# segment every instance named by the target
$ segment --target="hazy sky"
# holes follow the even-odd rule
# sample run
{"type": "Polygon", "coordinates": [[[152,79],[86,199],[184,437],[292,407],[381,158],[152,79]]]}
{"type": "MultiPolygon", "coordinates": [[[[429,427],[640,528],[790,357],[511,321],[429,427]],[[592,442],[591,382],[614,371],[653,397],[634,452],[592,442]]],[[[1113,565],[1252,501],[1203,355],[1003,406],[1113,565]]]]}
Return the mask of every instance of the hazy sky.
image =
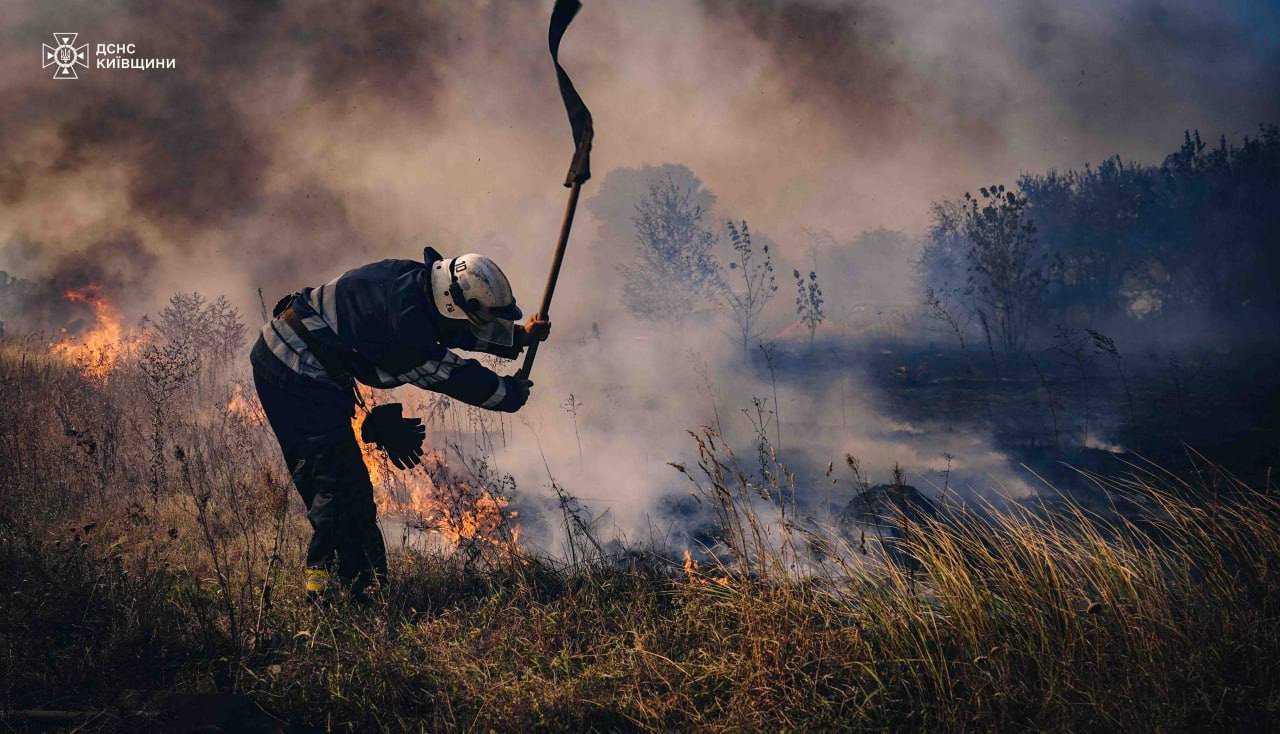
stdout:
{"type": "MultiPolygon", "coordinates": [[[[0,266],[28,276],[56,267],[58,257],[104,240],[127,241],[157,255],[154,288],[184,281],[209,289],[276,292],[374,255],[414,256],[428,239],[447,252],[483,244],[510,251],[518,287],[538,284],[561,209],[570,141],[544,42],[550,2],[411,3],[161,2],[6,0],[0,33],[0,266]],[[54,80],[36,61],[53,31],[76,31],[93,53],[98,42],[135,42],[138,57],[174,57],[176,70],[80,70],[80,80],[54,80]]],[[[1177,146],[1184,127],[1236,137],[1280,118],[1280,10],[1266,3],[921,1],[691,2],[588,2],[564,43],[563,58],[596,117],[595,171],[671,162],[686,164],[714,191],[723,210],[751,220],[785,247],[800,227],[827,228],[844,237],[881,225],[920,231],[930,201],[1031,170],[1079,165],[1116,153],[1151,162],[1177,146]]],[[[582,238],[592,235],[589,215],[579,225],[582,238]]]]}

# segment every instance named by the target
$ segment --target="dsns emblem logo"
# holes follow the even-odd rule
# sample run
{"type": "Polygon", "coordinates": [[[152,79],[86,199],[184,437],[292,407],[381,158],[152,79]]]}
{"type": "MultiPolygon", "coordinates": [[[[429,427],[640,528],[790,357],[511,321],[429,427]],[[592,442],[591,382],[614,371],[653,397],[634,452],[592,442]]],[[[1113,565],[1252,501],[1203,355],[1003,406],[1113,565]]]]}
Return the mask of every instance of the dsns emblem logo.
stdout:
{"type": "Polygon", "coordinates": [[[88,43],[78,47],[74,45],[79,33],[52,33],[57,45],[53,46],[42,44],[43,52],[43,59],[42,68],[47,68],[53,64],[57,67],[53,75],[52,79],[78,79],[75,69],[76,64],[88,69],[87,56],[88,43]]]}

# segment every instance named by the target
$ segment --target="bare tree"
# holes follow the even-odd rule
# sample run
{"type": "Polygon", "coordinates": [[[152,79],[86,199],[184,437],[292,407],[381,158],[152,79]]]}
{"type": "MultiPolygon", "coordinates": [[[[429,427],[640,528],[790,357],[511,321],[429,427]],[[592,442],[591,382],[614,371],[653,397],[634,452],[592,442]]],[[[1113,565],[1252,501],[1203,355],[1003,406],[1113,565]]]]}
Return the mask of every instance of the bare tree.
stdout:
{"type": "Polygon", "coordinates": [[[224,363],[233,359],[244,344],[246,339],[245,327],[238,309],[223,295],[220,295],[206,307],[206,319],[209,329],[209,338],[213,353],[220,362],[224,363]]]}
{"type": "Polygon", "coordinates": [[[966,355],[968,350],[965,332],[967,324],[962,322],[957,314],[955,309],[950,306],[947,292],[928,287],[925,291],[924,304],[929,310],[930,316],[944,323],[949,327],[958,340],[961,349],[966,355]]]}
{"type": "Polygon", "coordinates": [[[224,294],[210,302],[199,292],[183,293],[179,292],[172,295],[164,308],[160,311],[156,324],[159,331],[168,341],[182,343],[198,351],[203,358],[223,363],[233,357],[246,340],[245,327],[240,312],[224,294]]]}
{"type": "Polygon", "coordinates": [[[694,189],[682,187],[669,176],[651,184],[647,195],[637,205],[633,222],[639,246],[635,262],[619,267],[624,278],[623,301],[636,316],[661,322],[679,323],[693,310],[711,298],[720,282],[718,267],[711,253],[716,237],[703,223],[705,211],[694,199],[694,189]]]}
{"type": "Polygon", "coordinates": [[[768,244],[762,244],[757,256],[747,222],[743,220],[739,226],[730,221],[725,223],[736,258],[727,262],[727,269],[737,274],[738,288],[727,282],[722,283],[720,289],[721,298],[728,307],[739,330],[744,359],[749,358],[750,344],[756,333],[757,318],[778,289],[768,244]]]}
{"type": "Polygon", "coordinates": [[[208,338],[208,303],[204,296],[197,292],[185,293],[179,292],[171,295],[166,305],[160,312],[156,323],[159,330],[169,342],[181,343],[198,350],[205,344],[208,338]]]}

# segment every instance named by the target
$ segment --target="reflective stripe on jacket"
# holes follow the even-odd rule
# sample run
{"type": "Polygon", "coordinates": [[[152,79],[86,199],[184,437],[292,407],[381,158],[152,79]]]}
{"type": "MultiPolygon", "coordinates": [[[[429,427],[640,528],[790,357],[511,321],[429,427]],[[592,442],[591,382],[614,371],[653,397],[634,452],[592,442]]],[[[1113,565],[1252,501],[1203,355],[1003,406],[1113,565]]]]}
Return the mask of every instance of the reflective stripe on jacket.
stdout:
{"type": "Polygon", "coordinates": [[[477,341],[463,322],[449,323],[438,316],[429,292],[430,263],[405,260],[383,260],[352,270],[317,288],[307,288],[294,294],[288,305],[305,331],[305,339],[278,313],[262,329],[263,338],[273,355],[294,372],[329,384],[340,385],[348,375],[366,385],[382,388],[408,384],[439,392],[473,405],[491,408],[500,405],[506,394],[504,381],[477,361],[459,356],[448,347],[489,352],[511,359],[518,355],[520,347],[505,348],[477,341]]]}

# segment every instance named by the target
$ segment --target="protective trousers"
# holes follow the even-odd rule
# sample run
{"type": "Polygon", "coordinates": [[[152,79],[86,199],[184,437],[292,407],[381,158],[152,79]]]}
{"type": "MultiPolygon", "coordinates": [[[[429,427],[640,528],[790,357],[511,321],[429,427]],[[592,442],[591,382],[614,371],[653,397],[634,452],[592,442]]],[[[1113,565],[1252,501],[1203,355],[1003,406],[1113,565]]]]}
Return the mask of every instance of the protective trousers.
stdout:
{"type": "Polygon", "coordinates": [[[353,392],[293,373],[271,353],[260,336],[251,353],[255,386],[268,420],[278,440],[295,485],[303,499],[313,531],[306,558],[308,591],[321,591],[331,572],[358,598],[363,598],[370,583],[386,580],[386,558],[383,537],[377,524],[371,484],[351,422],[356,407],[353,392]]]}

